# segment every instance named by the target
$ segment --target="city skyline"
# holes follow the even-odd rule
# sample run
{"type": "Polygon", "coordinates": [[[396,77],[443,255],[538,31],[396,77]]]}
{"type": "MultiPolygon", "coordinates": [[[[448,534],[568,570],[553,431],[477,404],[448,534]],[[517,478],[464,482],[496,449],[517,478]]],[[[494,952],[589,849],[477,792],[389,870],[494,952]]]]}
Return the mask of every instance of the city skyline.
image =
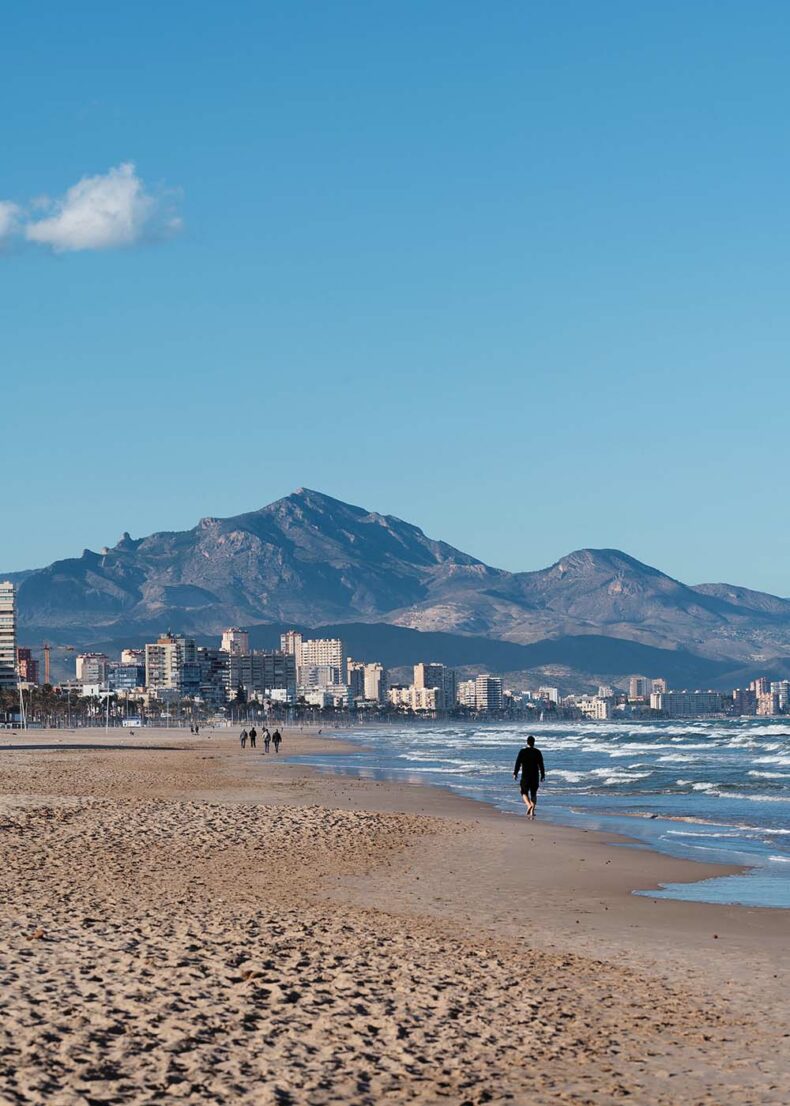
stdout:
{"type": "Polygon", "coordinates": [[[332,479],[333,494],[418,523],[489,563],[513,570],[549,564],[573,548],[618,548],[683,580],[728,580],[788,596],[789,523],[775,507],[774,478],[787,459],[782,417],[790,389],[787,373],[785,148],[787,7],[769,2],[751,19],[738,6],[508,5],[435,4],[403,10],[305,5],[203,5],[185,21],[178,9],[64,8],[50,1],[11,7],[0,48],[4,80],[25,93],[7,98],[0,194],[0,289],[8,320],[0,338],[5,404],[21,416],[7,422],[4,442],[25,473],[5,488],[1,572],[24,569],[110,542],[124,530],[146,533],[254,508],[299,484],[323,486],[328,459],[345,450],[367,459],[332,479]],[[168,481],[161,481],[162,450],[168,451],[168,481]]]}

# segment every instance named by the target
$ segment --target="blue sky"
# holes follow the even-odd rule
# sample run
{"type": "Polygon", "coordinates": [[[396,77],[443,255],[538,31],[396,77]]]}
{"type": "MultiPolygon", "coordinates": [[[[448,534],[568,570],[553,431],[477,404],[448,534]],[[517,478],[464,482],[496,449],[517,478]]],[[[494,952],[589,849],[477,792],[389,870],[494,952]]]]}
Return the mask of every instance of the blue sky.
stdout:
{"type": "Polygon", "coordinates": [[[28,4],[10,0],[0,41],[0,236],[0,351],[4,469],[0,571],[32,567],[117,540],[255,508],[303,485],[403,518],[497,566],[540,568],[576,547],[616,546],[689,582],[726,580],[790,595],[790,521],[783,492],[788,456],[790,81],[787,65],[790,9],[786,4],[717,2],[301,3],[28,4]]]}

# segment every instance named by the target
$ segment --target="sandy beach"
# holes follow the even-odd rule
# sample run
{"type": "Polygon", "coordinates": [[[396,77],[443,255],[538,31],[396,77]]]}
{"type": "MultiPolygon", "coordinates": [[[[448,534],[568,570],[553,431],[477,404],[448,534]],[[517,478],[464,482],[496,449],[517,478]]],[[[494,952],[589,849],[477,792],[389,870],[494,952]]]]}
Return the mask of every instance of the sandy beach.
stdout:
{"type": "MultiPolygon", "coordinates": [[[[789,913],[634,897],[633,890],[721,873],[722,869],[667,858],[608,836],[512,817],[437,789],[330,776],[240,747],[234,731],[193,736],[178,730],[0,733],[0,985],[0,1103],[60,1106],[166,1102],[257,1104],[504,1103],[785,1104],[790,1098],[787,952],[789,913]]],[[[283,755],[343,747],[307,733],[286,732],[283,755]]]]}

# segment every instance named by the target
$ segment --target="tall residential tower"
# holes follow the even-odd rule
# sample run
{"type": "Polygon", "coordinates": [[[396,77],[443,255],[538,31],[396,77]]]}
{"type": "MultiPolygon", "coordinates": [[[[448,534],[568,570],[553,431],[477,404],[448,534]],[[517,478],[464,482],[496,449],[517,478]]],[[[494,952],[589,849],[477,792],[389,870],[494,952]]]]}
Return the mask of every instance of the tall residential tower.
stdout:
{"type": "Polygon", "coordinates": [[[0,582],[0,687],[16,687],[17,681],[16,654],[16,625],[15,592],[14,586],[10,581],[0,582]]]}

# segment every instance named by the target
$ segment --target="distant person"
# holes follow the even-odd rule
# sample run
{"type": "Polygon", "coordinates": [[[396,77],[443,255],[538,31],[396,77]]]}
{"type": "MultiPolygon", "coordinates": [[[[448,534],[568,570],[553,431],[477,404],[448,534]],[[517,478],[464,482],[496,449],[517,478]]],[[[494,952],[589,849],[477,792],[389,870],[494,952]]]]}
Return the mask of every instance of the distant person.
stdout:
{"type": "Polygon", "coordinates": [[[199,733],[199,724],[196,723],[194,729],[195,735],[198,735],[199,733]]]}
{"type": "Polygon", "coordinates": [[[240,743],[243,750],[246,746],[248,735],[246,729],[243,729],[240,736],[240,743]]]}
{"type": "Polygon", "coordinates": [[[257,732],[254,726],[249,730],[249,739],[251,748],[256,748],[257,732]]]}
{"type": "Polygon", "coordinates": [[[537,802],[537,794],[540,784],[545,778],[545,768],[541,751],[535,747],[535,736],[529,735],[527,739],[527,745],[520,750],[517,756],[514,768],[513,777],[517,779],[520,770],[521,774],[520,787],[522,798],[527,807],[527,814],[528,818],[534,818],[537,802]]]}
{"type": "Polygon", "coordinates": [[[275,753],[279,755],[279,750],[282,739],[279,729],[275,731],[272,737],[272,741],[274,746],[275,753]]]}
{"type": "Polygon", "coordinates": [[[269,753],[271,738],[270,732],[265,728],[263,732],[264,753],[269,753]]]}

